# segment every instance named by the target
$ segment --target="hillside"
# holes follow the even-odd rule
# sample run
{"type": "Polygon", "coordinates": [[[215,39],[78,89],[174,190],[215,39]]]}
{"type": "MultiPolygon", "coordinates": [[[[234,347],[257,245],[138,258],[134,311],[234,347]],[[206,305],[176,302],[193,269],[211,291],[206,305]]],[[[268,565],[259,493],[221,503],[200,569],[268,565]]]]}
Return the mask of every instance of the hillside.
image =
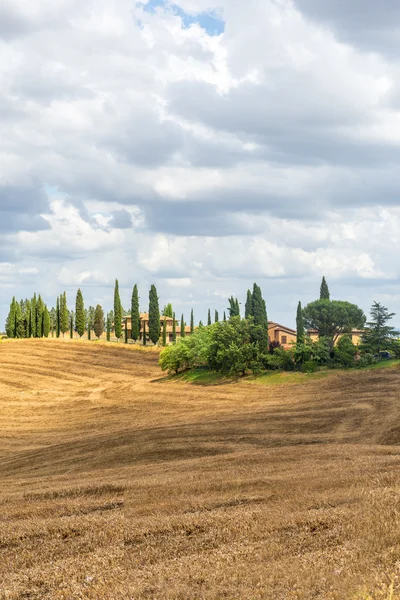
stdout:
{"type": "Polygon", "coordinates": [[[129,347],[49,340],[20,340],[0,344],[0,599],[68,600],[73,599],[113,600],[135,598],[330,600],[399,598],[400,554],[400,368],[340,373],[296,385],[259,385],[245,381],[217,386],[202,386],[164,379],[157,365],[157,355],[129,347]]]}

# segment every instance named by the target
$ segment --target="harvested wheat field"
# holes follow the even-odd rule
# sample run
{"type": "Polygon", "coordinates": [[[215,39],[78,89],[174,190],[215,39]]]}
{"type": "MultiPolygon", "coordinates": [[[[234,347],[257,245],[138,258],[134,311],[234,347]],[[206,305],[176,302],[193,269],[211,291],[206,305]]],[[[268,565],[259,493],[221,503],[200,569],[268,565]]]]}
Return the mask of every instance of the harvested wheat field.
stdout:
{"type": "Polygon", "coordinates": [[[300,384],[263,385],[246,381],[220,385],[202,386],[162,378],[155,354],[123,346],[49,340],[2,342],[0,369],[0,599],[93,599],[254,599],[295,600],[398,599],[400,592],[400,368],[330,374],[326,378],[303,377],[300,384]]]}

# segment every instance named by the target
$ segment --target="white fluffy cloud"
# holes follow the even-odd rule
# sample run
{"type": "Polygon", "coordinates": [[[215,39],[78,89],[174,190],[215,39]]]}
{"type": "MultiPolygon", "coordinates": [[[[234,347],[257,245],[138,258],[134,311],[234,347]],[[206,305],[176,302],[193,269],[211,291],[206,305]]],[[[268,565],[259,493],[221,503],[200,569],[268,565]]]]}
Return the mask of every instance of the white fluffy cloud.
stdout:
{"type": "Polygon", "coordinates": [[[82,285],[88,303],[101,302],[110,309],[114,277],[120,278],[124,303],[128,306],[132,284],[138,281],[145,309],[149,283],[156,282],[162,302],[173,301],[178,313],[194,305],[201,319],[209,306],[223,310],[231,293],[242,296],[255,278],[264,288],[271,317],[292,324],[295,305],[315,298],[322,273],[328,277],[333,295],[358,301],[366,310],[373,299],[384,298],[391,309],[400,312],[397,260],[400,224],[399,199],[400,116],[397,84],[400,59],[381,44],[385,33],[394,34],[392,20],[379,17],[379,30],[344,27],[342,2],[313,3],[308,0],[177,0],[173,2],[120,0],[82,3],[75,0],[0,0],[0,80],[2,115],[0,126],[0,246],[4,262],[0,269],[0,285],[4,290],[0,318],[4,318],[9,294],[24,296],[40,290],[50,303],[63,287],[72,295],[82,285]],[[223,33],[216,35],[212,24],[219,20],[223,33]]]}

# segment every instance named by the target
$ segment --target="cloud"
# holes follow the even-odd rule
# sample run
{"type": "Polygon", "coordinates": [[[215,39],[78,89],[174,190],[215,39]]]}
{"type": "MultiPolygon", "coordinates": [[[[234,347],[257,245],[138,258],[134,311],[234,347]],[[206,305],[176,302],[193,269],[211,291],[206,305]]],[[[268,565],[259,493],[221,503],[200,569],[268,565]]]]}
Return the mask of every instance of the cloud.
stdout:
{"type": "MultiPolygon", "coordinates": [[[[78,285],[87,290],[87,302],[112,305],[112,288],[115,277],[120,279],[124,305],[129,306],[132,284],[139,283],[145,309],[148,288],[154,281],[164,302],[173,301],[178,313],[195,306],[199,318],[205,319],[207,308],[226,309],[224,297],[242,293],[257,279],[262,284],[272,318],[292,324],[298,299],[314,299],[322,273],[328,277],[336,296],[357,297],[364,308],[380,293],[399,312],[398,290],[399,170],[400,124],[396,38],[399,7],[390,1],[383,7],[331,0],[249,0],[245,4],[228,0],[178,0],[172,2],[117,0],[83,4],[77,0],[16,0],[0,3],[0,69],[2,118],[0,124],[0,252],[5,265],[0,283],[9,292],[25,297],[40,289],[51,304],[63,285],[73,299],[78,285]]],[[[0,307],[0,318],[7,309],[8,299],[0,307]]]]}

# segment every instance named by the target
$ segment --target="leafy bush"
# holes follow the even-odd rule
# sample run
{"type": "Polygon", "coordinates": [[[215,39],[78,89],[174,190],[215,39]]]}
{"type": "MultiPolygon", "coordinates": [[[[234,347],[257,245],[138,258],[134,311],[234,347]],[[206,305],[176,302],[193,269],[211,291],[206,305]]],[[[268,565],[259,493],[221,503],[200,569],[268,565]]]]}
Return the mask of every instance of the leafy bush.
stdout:
{"type": "Polygon", "coordinates": [[[302,364],[301,371],[304,373],[312,373],[316,372],[318,366],[315,360],[308,360],[302,364]]]}
{"type": "Polygon", "coordinates": [[[293,371],[295,368],[295,351],[291,349],[287,350],[281,347],[274,349],[273,354],[265,357],[266,367],[274,370],[278,370],[293,371]]]}
{"type": "Polygon", "coordinates": [[[373,364],[375,364],[380,361],[374,357],[371,353],[365,353],[360,355],[358,359],[356,361],[356,366],[357,368],[361,368],[369,366],[373,364]]]}
{"type": "Polygon", "coordinates": [[[357,353],[357,347],[353,343],[351,339],[348,335],[343,335],[339,340],[334,350],[334,359],[336,364],[346,368],[350,368],[355,366],[355,357],[357,353]]]}

